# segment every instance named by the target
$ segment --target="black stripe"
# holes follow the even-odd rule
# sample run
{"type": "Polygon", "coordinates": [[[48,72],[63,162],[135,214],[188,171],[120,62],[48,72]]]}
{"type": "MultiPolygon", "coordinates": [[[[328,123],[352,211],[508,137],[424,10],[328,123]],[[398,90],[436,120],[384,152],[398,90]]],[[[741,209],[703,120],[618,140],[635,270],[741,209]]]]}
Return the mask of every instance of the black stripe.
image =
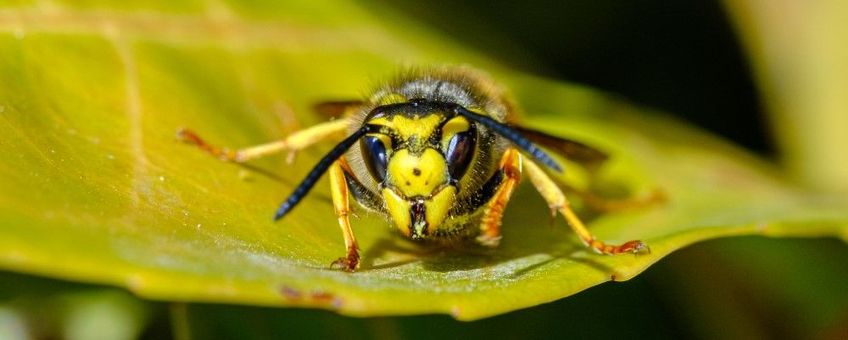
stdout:
{"type": "Polygon", "coordinates": [[[461,201],[457,202],[447,215],[452,216],[461,216],[469,214],[475,211],[486,204],[494,195],[502,183],[504,176],[504,172],[502,169],[498,169],[478,190],[469,195],[461,201]]]}
{"type": "Polygon", "coordinates": [[[348,188],[349,193],[354,197],[356,201],[368,209],[385,213],[385,209],[382,203],[382,198],[376,193],[369,190],[352,174],[345,171],[344,174],[348,188]]]}

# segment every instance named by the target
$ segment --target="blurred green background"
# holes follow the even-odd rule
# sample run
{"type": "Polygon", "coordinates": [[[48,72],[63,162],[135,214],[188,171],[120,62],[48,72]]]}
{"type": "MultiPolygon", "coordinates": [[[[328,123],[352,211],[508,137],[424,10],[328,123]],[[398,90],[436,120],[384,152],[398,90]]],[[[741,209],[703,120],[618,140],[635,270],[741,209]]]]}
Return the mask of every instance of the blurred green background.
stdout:
{"type": "MultiPolygon", "coordinates": [[[[846,59],[839,59],[846,43],[825,38],[847,32],[840,20],[848,18],[841,3],[824,1],[814,7],[785,2],[730,1],[726,2],[662,1],[478,1],[456,2],[444,0],[424,1],[372,1],[364,5],[377,13],[407,12],[423,23],[502,62],[528,72],[587,85],[615,94],[635,103],[660,109],[726,138],[784,166],[800,184],[837,193],[846,191],[845,156],[837,152],[847,146],[839,136],[848,129],[845,101],[820,105],[815,103],[834,99],[827,91],[844,88],[846,59]],[[813,70],[794,69],[806,65],[805,60],[815,61],[813,70]],[[810,36],[822,36],[822,42],[805,43],[810,36]]],[[[322,311],[197,304],[169,304],[141,301],[120,290],[62,282],[8,273],[0,275],[0,338],[187,338],[206,339],[335,337],[356,338],[462,338],[469,337],[518,338],[574,337],[579,338],[799,338],[848,339],[848,247],[838,240],[782,240],[747,237],[706,242],[677,252],[626,283],[608,283],[556,302],[471,323],[457,322],[447,316],[429,316],[357,319],[322,311]],[[86,325],[93,322],[110,326],[93,333],[86,325]]]]}

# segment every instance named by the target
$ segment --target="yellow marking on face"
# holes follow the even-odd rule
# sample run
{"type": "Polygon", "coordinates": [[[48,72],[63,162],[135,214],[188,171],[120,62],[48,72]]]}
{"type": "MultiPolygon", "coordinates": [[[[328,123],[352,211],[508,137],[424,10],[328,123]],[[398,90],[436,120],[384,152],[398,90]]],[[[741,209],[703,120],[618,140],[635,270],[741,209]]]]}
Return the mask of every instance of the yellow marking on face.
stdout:
{"type": "Polygon", "coordinates": [[[425,201],[425,218],[429,226],[430,231],[437,229],[442,223],[446,217],[448,212],[453,205],[455,200],[456,188],[452,186],[446,186],[430,199],[425,201]]]}
{"type": "Polygon", "coordinates": [[[425,224],[420,224],[412,225],[411,217],[412,203],[405,199],[389,188],[385,188],[381,191],[388,212],[391,217],[396,228],[409,238],[414,234],[419,235],[424,235],[429,234],[436,230],[442,225],[455,201],[456,188],[452,186],[446,186],[431,198],[424,200],[426,226],[427,230],[425,233],[425,224]]]}
{"type": "Polygon", "coordinates": [[[412,137],[416,137],[420,140],[426,140],[438,127],[441,120],[441,116],[436,114],[431,114],[423,117],[416,116],[409,118],[402,116],[395,116],[391,123],[391,126],[403,140],[408,140],[412,137]]]}
{"type": "Polygon", "coordinates": [[[410,222],[411,224],[410,215],[411,206],[409,202],[398,195],[392,190],[389,188],[383,188],[382,193],[383,199],[386,204],[386,208],[392,219],[395,225],[402,233],[408,237],[411,235],[410,222]]]}
{"type": "Polygon", "coordinates": [[[391,185],[408,197],[419,196],[430,196],[437,187],[447,182],[447,168],[446,161],[440,153],[431,148],[427,148],[419,155],[412,155],[407,148],[396,151],[389,161],[388,166],[388,178],[391,185]]]}
{"type": "Polygon", "coordinates": [[[469,122],[463,116],[458,116],[451,119],[445,123],[442,129],[441,144],[443,149],[447,149],[449,143],[451,138],[455,135],[459,133],[467,131],[470,127],[469,122]]]}
{"type": "Polygon", "coordinates": [[[369,124],[390,127],[392,126],[392,121],[389,119],[385,117],[378,117],[380,118],[375,118],[368,121],[369,124]]]}

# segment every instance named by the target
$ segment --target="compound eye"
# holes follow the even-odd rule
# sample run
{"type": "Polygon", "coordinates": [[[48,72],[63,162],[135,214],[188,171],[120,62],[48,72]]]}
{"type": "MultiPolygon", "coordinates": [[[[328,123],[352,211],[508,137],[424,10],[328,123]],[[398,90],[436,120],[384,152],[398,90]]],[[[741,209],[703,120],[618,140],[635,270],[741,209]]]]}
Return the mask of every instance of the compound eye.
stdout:
{"type": "Polygon", "coordinates": [[[463,120],[459,122],[450,121],[445,125],[444,130],[443,145],[449,173],[453,179],[458,179],[462,177],[467,170],[472,160],[474,151],[476,144],[476,130],[472,124],[470,124],[461,117],[456,117],[463,120]],[[465,131],[453,132],[457,130],[463,130],[465,131]]]}
{"type": "Polygon", "coordinates": [[[366,135],[361,140],[361,149],[366,166],[368,170],[378,183],[381,183],[385,181],[388,159],[386,144],[390,144],[389,138],[385,136],[366,135]]]}

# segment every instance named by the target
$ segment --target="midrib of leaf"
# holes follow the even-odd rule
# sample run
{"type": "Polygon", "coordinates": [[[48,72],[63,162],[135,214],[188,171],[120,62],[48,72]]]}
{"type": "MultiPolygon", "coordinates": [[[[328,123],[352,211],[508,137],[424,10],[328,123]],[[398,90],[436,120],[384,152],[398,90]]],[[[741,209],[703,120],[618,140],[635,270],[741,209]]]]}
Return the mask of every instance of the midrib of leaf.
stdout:
{"type": "Polygon", "coordinates": [[[124,88],[126,95],[126,106],[125,110],[129,126],[129,130],[127,135],[130,152],[133,160],[132,177],[132,184],[133,190],[131,190],[133,205],[137,210],[139,200],[138,196],[144,183],[149,177],[146,170],[148,162],[145,155],[143,141],[142,120],[142,109],[141,105],[138,81],[138,75],[134,57],[131,45],[124,39],[117,37],[111,39],[120,61],[123,67],[124,75],[124,88]]]}

